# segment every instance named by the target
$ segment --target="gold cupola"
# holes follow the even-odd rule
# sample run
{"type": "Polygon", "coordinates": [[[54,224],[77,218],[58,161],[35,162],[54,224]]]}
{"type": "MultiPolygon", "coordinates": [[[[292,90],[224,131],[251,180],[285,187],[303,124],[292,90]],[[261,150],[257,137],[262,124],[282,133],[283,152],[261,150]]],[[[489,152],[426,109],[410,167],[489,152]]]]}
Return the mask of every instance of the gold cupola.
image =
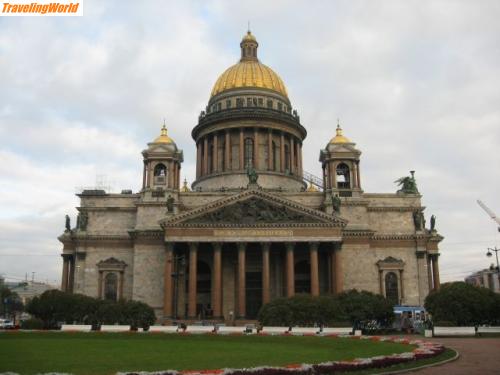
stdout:
{"type": "Polygon", "coordinates": [[[258,60],[257,51],[259,45],[254,35],[249,30],[240,43],[241,51],[241,57],[239,62],[226,70],[217,80],[211,92],[211,98],[228,90],[251,88],[264,89],[276,92],[288,100],[288,95],[285,85],[280,77],[270,68],[262,63],[258,60]]]}
{"type": "Polygon", "coordinates": [[[343,135],[343,130],[340,125],[339,120],[337,123],[336,133],[335,137],[332,138],[329,143],[331,144],[335,144],[352,143],[348,138],[343,135]]]}
{"type": "Polygon", "coordinates": [[[159,189],[174,190],[179,190],[181,164],[183,161],[183,151],[178,149],[173,139],[168,136],[165,120],[159,136],[149,143],[147,149],[142,151],[144,165],[143,176],[143,190],[159,189]]]}
{"type": "Polygon", "coordinates": [[[164,123],[161,129],[160,137],[159,135],[152,143],[153,143],[174,144],[176,144],[175,143],[172,138],[169,137],[167,133],[167,129],[165,123],[164,123]]]}

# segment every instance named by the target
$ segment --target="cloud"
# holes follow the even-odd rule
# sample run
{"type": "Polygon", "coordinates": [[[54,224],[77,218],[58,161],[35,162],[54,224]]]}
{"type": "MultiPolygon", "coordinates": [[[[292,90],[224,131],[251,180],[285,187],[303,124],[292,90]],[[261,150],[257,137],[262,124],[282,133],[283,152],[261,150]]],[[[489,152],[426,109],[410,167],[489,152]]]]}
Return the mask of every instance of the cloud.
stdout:
{"type": "MultiPolygon", "coordinates": [[[[319,151],[333,135],[339,117],[345,133],[362,150],[361,177],[365,192],[395,192],[394,180],[414,169],[427,213],[438,216],[438,228],[445,237],[440,260],[444,281],[463,277],[468,271],[487,267],[490,261],[484,256],[486,246],[500,245],[494,224],[474,201],[479,197],[494,210],[500,211],[498,167],[500,156],[497,150],[500,139],[500,83],[498,46],[500,3],[493,1],[376,2],[354,1],[318,2],[286,1],[248,3],[216,1],[202,3],[149,1],[140,4],[115,1],[86,2],[84,18],[8,18],[0,23],[0,184],[0,249],[21,254],[33,254],[39,250],[25,234],[37,227],[36,241],[45,254],[43,263],[28,257],[15,271],[22,275],[32,269],[43,269],[49,279],[60,278],[59,244],[54,238],[61,232],[64,213],[75,215],[76,187],[94,185],[96,175],[107,175],[117,191],[126,188],[139,189],[141,182],[141,151],[157,134],[165,116],[170,135],[184,151],[183,175],[192,183],[195,173],[195,149],[190,133],[218,75],[239,59],[239,40],[249,20],[260,44],[259,57],[283,77],[292,101],[309,133],[304,143],[304,169],[320,175],[319,151]]],[[[1,257],[0,274],[12,269],[1,257]]]]}

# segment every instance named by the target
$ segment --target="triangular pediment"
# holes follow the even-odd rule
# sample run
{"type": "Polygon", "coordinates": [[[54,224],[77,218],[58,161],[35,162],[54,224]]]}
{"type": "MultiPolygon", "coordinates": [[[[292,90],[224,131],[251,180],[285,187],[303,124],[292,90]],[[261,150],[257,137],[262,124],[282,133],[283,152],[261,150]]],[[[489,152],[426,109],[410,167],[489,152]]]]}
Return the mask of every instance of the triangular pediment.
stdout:
{"type": "Polygon", "coordinates": [[[225,227],[298,226],[307,226],[316,225],[332,227],[344,227],[347,222],[342,218],[309,208],[295,202],[261,190],[253,189],[217,201],[184,213],[162,220],[160,224],[165,227],[199,227],[225,227]]]}
{"type": "Polygon", "coordinates": [[[160,144],[161,145],[154,145],[150,146],[149,150],[148,150],[151,154],[151,152],[155,153],[166,152],[171,152],[176,150],[173,150],[173,146],[164,145],[160,144]]]}

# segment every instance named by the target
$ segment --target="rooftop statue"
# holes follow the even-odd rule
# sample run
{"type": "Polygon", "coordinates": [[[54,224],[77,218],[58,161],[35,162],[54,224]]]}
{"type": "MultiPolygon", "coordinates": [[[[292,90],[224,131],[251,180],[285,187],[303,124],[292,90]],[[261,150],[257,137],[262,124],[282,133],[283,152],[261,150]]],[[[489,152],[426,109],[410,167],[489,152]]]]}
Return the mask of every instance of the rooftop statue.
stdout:
{"type": "Polygon", "coordinates": [[[435,231],[436,220],[436,216],[434,215],[432,215],[430,221],[430,230],[431,232],[435,231]]]}
{"type": "Polygon", "coordinates": [[[339,196],[336,194],[331,196],[333,212],[335,212],[339,213],[340,211],[341,201],[339,196]]]}
{"type": "Polygon", "coordinates": [[[172,212],[174,211],[174,207],[175,199],[170,195],[169,195],[166,202],[167,212],[171,213],[172,212]]]}
{"type": "Polygon", "coordinates": [[[414,176],[415,171],[410,171],[411,175],[412,176],[408,176],[402,177],[395,181],[398,185],[402,187],[398,190],[397,193],[410,194],[417,194],[419,193],[414,176]]]}
{"type": "Polygon", "coordinates": [[[70,232],[71,230],[70,219],[69,215],[65,215],[65,232],[70,232]]]}
{"type": "Polygon", "coordinates": [[[258,176],[258,175],[255,169],[252,165],[249,165],[247,169],[247,175],[249,180],[249,184],[251,185],[253,184],[257,184],[258,176]]]}

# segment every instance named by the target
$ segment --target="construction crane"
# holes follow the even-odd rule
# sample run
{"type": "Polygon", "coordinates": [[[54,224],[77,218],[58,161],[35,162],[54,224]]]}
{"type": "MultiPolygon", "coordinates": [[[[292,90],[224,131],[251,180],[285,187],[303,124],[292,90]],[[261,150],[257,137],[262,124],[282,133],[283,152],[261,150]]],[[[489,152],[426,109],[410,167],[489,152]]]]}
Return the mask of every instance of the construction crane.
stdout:
{"type": "Polygon", "coordinates": [[[498,228],[499,233],[500,231],[500,218],[497,217],[495,213],[484,204],[481,200],[477,200],[477,202],[482,209],[487,212],[488,215],[499,225],[498,228]]]}

